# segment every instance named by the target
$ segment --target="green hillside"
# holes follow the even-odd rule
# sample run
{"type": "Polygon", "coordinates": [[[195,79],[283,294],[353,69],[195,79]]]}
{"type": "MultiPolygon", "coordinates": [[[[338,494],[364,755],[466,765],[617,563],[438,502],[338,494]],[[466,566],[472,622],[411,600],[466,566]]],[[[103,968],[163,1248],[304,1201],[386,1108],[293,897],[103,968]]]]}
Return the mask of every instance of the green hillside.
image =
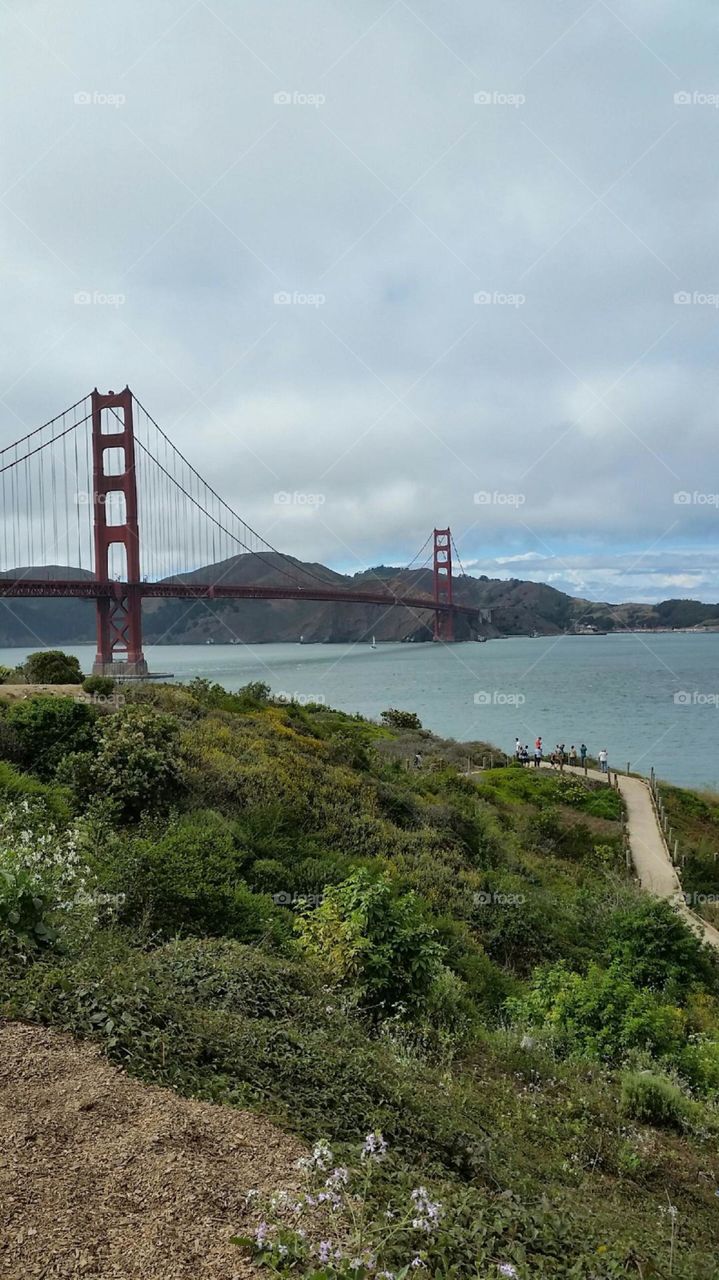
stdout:
{"type": "Polygon", "coordinates": [[[697,1280],[715,1278],[719,1176],[719,969],[670,907],[641,894],[628,876],[622,845],[620,797],[602,784],[507,765],[465,776],[466,758],[481,764],[486,744],[455,744],[429,735],[409,713],[390,711],[379,725],[323,707],[273,704],[259,683],[233,695],[199,680],[191,686],[138,686],[122,707],[43,695],[0,711],[0,1010],[4,1017],[46,1023],[97,1042],[112,1059],[139,1077],[227,1106],[259,1109],[312,1145],[302,1194],[257,1205],[258,1235],[236,1245],[273,1274],[313,1277],[563,1278],[581,1280],[655,1276],[697,1280]]]}

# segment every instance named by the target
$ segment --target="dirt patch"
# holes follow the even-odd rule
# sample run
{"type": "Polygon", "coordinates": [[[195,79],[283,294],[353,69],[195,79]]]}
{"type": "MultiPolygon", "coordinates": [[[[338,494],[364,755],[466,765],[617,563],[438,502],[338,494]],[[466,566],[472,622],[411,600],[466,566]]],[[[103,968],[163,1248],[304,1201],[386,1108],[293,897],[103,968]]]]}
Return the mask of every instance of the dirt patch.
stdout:
{"type": "Polygon", "coordinates": [[[296,1186],[295,1160],[304,1153],[300,1143],[251,1113],[195,1101],[128,1078],[99,1054],[95,1047],[50,1030],[18,1024],[0,1025],[0,1278],[81,1277],[85,1280],[196,1280],[243,1280],[258,1274],[228,1237],[252,1227],[252,1217],[245,1204],[245,1194],[251,1187],[264,1191],[296,1186]]]}
{"type": "Polygon", "coordinates": [[[0,685],[0,698],[10,701],[24,699],[39,694],[48,694],[77,697],[79,695],[83,695],[82,686],[78,684],[8,684],[0,685]]]}

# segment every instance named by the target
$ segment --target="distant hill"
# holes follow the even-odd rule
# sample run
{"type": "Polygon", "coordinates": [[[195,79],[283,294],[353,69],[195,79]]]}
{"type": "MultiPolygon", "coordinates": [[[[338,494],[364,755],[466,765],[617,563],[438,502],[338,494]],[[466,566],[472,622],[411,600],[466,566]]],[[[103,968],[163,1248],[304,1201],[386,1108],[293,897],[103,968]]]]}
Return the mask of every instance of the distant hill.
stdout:
{"type": "MultiPolygon", "coordinates": [[[[171,644],[239,641],[249,643],[292,641],[352,643],[375,635],[378,640],[432,639],[432,612],[356,604],[328,604],[299,601],[223,601],[190,603],[186,600],[147,600],[144,605],[144,629],[146,643],[171,644]]],[[[547,585],[516,579],[493,579],[483,576],[454,579],[455,600],[491,610],[491,621],[481,625],[480,633],[490,637],[527,634],[554,635],[587,627],[606,632],[628,629],[719,627],[719,605],[689,600],[668,600],[656,605],[629,603],[615,605],[578,599],[547,585]]],[[[93,642],[95,636],[94,605],[77,599],[0,600],[0,647],[93,642]]],[[[291,572],[285,557],[269,554],[243,554],[182,576],[182,581],[213,582],[241,585],[251,582],[281,586],[291,572]]],[[[408,570],[383,565],[348,577],[317,563],[293,562],[331,585],[371,589],[380,586],[399,592],[432,595],[432,573],[430,569],[408,570]]],[[[20,569],[3,573],[0,577],[59,578],[91,578],[87,570],[52,565],[41,569],[20,569]]],[[[456,625],[457,639],[467,639],[471,633],[467,620],[458,617],[456,625]]]]}

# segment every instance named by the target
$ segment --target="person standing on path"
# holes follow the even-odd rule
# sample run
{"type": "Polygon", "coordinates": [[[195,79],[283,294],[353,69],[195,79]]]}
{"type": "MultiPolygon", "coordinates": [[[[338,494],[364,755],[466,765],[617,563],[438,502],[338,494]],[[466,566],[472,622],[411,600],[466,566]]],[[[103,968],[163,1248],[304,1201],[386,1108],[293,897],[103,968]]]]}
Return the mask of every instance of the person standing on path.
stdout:
{"type": "Polygon", "coordinates": [[[540,736],[535,742],[534,753],[534,762],[535,768],[540,768],[542,760],[542,740],[540,736]]]}
{"type": "Polygon", "coordinates": [[[600,750],[598,757],[601,771],[601,773],[608,773],[608,752],[606,748],[600,750]]]}
{"type": "Polygon", "coordinates": [[[519,761],[521,757],[521,751],[522,749],[519,737],[516,737],[515,742],[514,755],[516,760],[519,761]]]}
{"type": "Polygon", "coordinates": [[[577,761],[577,751],[573,743],[570,748],[569,757],[569,763],[572,767],[576,767],[577,761]]]}
{"type": "Polygon", "coordinates": [[[586,769],[586,762],[588,750],[586,744],[582,743],[580,749],[580,753],[581,765],[586,769]]]}

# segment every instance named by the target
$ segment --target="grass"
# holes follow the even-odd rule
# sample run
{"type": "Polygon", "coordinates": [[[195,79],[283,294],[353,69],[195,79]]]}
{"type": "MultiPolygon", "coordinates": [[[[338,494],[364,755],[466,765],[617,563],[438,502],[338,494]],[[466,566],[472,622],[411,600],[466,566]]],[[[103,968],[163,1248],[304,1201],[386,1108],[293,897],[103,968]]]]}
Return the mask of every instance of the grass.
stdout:
{"type": "Polygon", "coordinates": [[[678,849],[683,890],[692,909],[714,926],[719,928],[719,796],[710,791],[695,792],[661,783],[660,792],[674,837],[678,840],[678,849]]]}

